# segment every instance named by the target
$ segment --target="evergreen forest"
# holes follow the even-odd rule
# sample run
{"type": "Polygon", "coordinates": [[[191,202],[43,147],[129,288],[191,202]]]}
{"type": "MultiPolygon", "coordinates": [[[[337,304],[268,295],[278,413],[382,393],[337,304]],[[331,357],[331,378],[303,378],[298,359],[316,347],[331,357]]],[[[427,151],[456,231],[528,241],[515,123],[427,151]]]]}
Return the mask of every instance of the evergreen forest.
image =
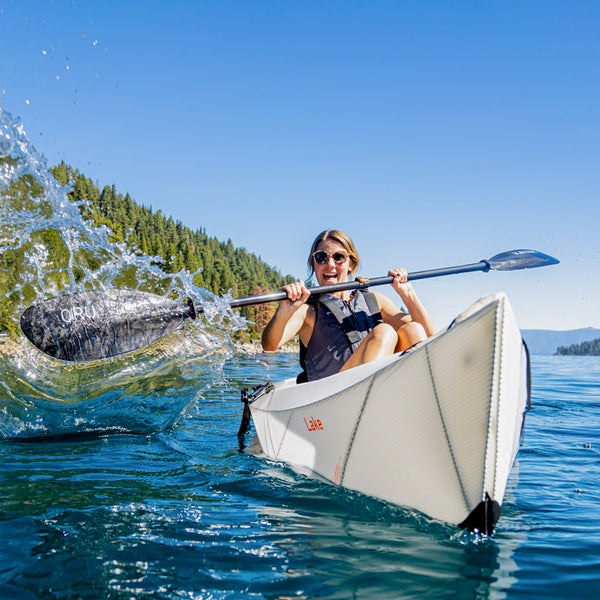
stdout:
{"type": "Polygon", "coordinates": [[[575,344],[568,346],[562,346],[558,347],[556,353],[557,355],[600,356],[600,338],[598,338],[593,340],[584,342],[579,344],[575,344]]]}
{"type": "MultiPolygon", "coordinates": [[[[83,174],[63,162],[50,170],[61,185],[71,184],[70,200],[77,203],[84,218],[97,226],[106,226],[111,233],[112,241],[125,244],[132,251],[160,258],[161,269],[168,273],[176,273],[183,269],[195,274],[193,283],[219,296],[230,291],[234,297],[258,294],[279,289],[283,285],[294,280],[292,276],[285,276],[253,254],[242,248],[236,248],[230,239],[224,242],[208,235],[204,229],[194,231],[172,218],[137,203],[127,194],[123,195],[117,191],[114,185],[101,188],[83,174]]],[[[247,331],[240,334],[241,339],[255,339],[275,310],[271,304],[241,308],[241,312],[251,323],[247,331]]],[[[0,287],[10,286],[11,272],[18,268],[22,258],[5,251],[2,257],[3,275],[0,287]]]]}

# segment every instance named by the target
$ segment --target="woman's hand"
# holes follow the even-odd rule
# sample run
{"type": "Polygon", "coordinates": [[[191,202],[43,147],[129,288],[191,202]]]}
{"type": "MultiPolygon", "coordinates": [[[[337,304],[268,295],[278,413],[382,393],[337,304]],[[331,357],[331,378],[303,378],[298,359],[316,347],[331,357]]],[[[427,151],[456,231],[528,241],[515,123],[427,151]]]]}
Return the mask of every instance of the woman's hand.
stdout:
{"type": "Polygon", "coordinates": [[[305,303],[310,296],[310,292],[303,281],[296,281],[296,282],[283,286],[282,290],[285,291],[288,297],[289,303],[288,307],[293,310],[295,310],[305,303]]]}
{"type": "Polygon", "coordinates": [[[388,276],[394,277],[392,284],[393,289],[403,298],[407,294],[413,291],[412,284],[408,282],[408,273],[406,269],[400,268],[392,269],[388,272],[388,276]]]}
{"type": "MultiPolygon", "coordinates": [[[[408,280],[408,273],[405,269],[400,268],[396,269],[391,269],[387,274],[395,278],[391,284],[392,286],[400,296],[408,312],[409,321],[414,321],[422,325],[428,337],[435,333],[435,329],[431,318],[419,299],[412,285],[408,280]]],[[[406,316],[402,319],[406,322],[406,316]]]]}

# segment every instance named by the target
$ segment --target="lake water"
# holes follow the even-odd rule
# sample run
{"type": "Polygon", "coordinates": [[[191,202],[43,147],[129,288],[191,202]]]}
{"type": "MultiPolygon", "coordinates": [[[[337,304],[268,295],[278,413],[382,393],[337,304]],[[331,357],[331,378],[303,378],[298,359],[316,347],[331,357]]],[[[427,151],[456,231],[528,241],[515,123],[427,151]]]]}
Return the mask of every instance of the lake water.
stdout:
{"type": "Polygon", "coordinates": [[[225,363],[224,378],[189,405],[181,419],[168,431],[157,434],[0,441],[0,599],[9,598],[176,598],[213,599],[360,598],[369,599],[420,598],[492,599],[501,598],[600,598],[600,543],[597,528],[600,521],[600,359],[591,357],[532,357],[533,406],[527,417],[524,441],[513,470],[498,527],[491,538],[478,537],[405,510],[315,480],[257,456],[252,430],[246,435],[246,447],[239,447],[237,432],[241,414],[240,387],[287,377],[297,372],[296,356],[235,355],[225,363]]]}
{"type": "Polygon", "coordinates": [[[91,227],[49,172],[44,158],[31,146],[21,122],[0,108],[0,248],[9,268],[0,272],[0,319],[13,336],[0,335],[0,599],[344,599],[447,598],[484,600],[502,598],[600,598],[600,541],[596,530],[600,519],[600,358],[533,357],[533,408],[527,416],[524,444],[514,466],[497,530],[490,538],[479,537],[388,504],[317,481],[259,457],[251,430],[242,446],[236,437],[241,415],[240,388],[295,375],[299,369],[294,355],[254,356],[234,351],[230,333],[246,325],[225,301],[194,285],[194,273],[165,274],[156,260],[112,242],[106,229],[91,227]],[[205,315],[152,346],[118,360],[85,364],[60,363],[43,356],[18,333],[19,316],[31,303],[61,294],[124,286],[141,291],[154,291],[202,303],[205,315]],[[84,433],[113,427],[109,435],[84,433]]]}

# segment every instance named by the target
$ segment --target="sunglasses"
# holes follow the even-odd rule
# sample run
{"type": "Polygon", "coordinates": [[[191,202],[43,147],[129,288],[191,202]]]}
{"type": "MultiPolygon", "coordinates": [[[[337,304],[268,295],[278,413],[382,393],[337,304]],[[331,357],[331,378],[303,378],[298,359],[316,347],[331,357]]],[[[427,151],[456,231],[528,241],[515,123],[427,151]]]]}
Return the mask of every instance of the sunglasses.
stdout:
{"type": "Polygon", "coordinates": [[[324,251],[318,251],[312,254],[313,259],[317,264],[322,265],[326,263],[331,256],[335,263],[339,265],[343,264],[348,258],[348,255],[344,252],[340,252],[328,253],[324,251]]]}

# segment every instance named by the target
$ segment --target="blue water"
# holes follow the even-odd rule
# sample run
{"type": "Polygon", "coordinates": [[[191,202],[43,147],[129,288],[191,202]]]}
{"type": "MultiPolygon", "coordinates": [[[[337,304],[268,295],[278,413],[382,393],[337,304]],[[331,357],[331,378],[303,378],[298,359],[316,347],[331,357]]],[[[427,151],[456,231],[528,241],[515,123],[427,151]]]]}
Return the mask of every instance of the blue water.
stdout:
{"type": "Polygon", "coordinates": [[[492,538],[481,538],[393,506],[312,479],[257,456],[253,432],[248,433],[245,447],[239,447],[237,432],[241,411],[240,387],[296,374],[296,358],[285,354],[272,357],[237,354],[225,364],[225,380],[202,393],[170,431],[148,435],[112,435],[44,440],[0,441],[0,598],[197,598],[341,598],[389,599],[396,598],[576,598],[600,598],[600,543],[597,529],[600,517],[600,359],[581,357],[533,357],[533,407],[527,417],[525,438],[513,470],[498,527],[492,538]]]}
{"type": "Polygon", "coordinates": [[[0,315],[18,334],[0,338],[0,599],[272,599],[517,598],[600,598],[600,544],[596,530],[600,517],[600,358],[575,357],[533,357],[533,408],[527,417],[524,443],[512,472],[499,525],[492,538],[482,538],[388,504],[314,480],[260,457],[251,431],[242,445],[236,437],[242,410],[240,388],[297,374],[296,356],[251,356],[235,351],[230,333],[246,325],[223,300],[194,285],[194,273],[165,274],[155,260],[113,243],[106,230],[90,227],[49,172],[44,158],[31,146],[21,122],[0,108],[0,247],[19,256],[20,276],[0,290],[0,315]],[[43,356],[18,333],[18,317],[33,301],[64,293],[123,286],[191,298],[204,305],[204,315],[153,346],[114,361],[66,365],[43,356]],[[58,240],[59,254],[43,240],[58,240]]]}

